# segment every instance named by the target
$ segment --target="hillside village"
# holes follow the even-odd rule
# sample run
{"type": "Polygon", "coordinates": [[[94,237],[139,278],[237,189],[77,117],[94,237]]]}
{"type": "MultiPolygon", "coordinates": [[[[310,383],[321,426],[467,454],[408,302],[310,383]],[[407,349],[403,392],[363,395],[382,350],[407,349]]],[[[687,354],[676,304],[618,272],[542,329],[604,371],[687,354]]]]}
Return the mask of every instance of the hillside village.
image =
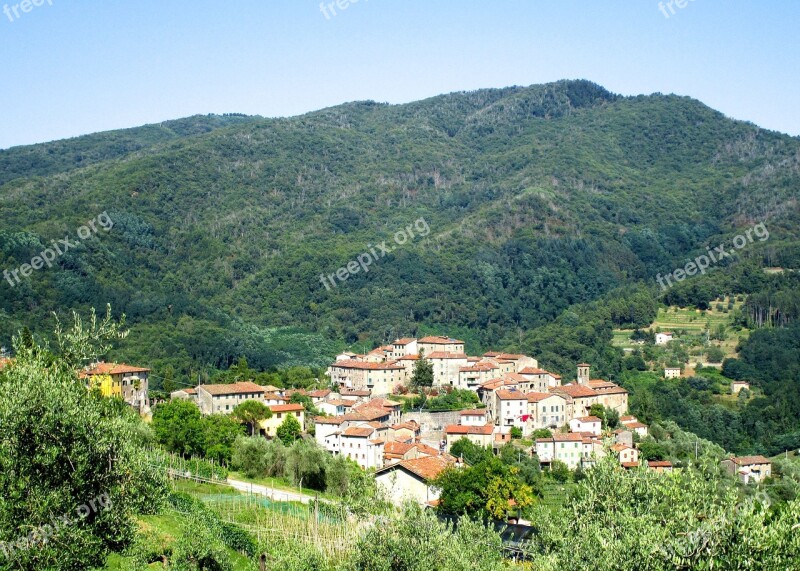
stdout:
{"type": "MultiPolygon", "coordinates": [[[[591,364],[581,363],[576,366],[576,381],[563,384],[561,376],[540,368],[537,360],[529,355],[489,352],[477,357],[466,355],[464,341],[444,336],[431,336],[420,338],[401,338],[363,354],[342,352],[327,369],[329,388],[314,390],[286,389],[244,381],[227,384],[204,384],[171,392],[170,398],[195,402],[203,415],[231,414],[237,406],[251,399],[267,406],[273,415],[258,422],[258,434],[272,439],[288,416],[294,417],[305,432],[331,454],[349,458],[364,470],[375,470],[376,481],[396,504],[410,498],[423,505],[435,503],[439,493],[429,483],[447,467],[460,465],[463,460],[450,454],[452,446],[462,438],[496,451],[510,441],[547,469],[559,462],[571,470],[591,468],[600,458],[611,454],[626,469],[640,466],[638,441],[648,435],[648,427],[628,412],[628,391],[613,382],[591,377],[591,364]],[[467,390],[475,393],[479,405],[461,410],[441,412],[405,410],[402,401],[407,397],[416,365],[422,358],[430,363],[433,375],[431,391],[467,390]],[[291,401],[295,393],[304,396],[313,404],[314,416],[301,403],[291,401]],[[602,417],[607,413],[620,417],[618,424],[612,431],[602,417]]],[[[148,369],[121,364],[98,363],[80,374],[107,396],[119,396],[145,416],[150,413],[147,398],[148,369]]],[[[762,457],[731,458],[726,467],[745,481],[760,481],[769,476],[769,461],[762,457]]],[[[643,462],[648,468],[660,472],[674,470],[670,461],[643,462]]]]}
{"type": "MultiPolygon", "coordinates": [[[[202,415],[231,414],[238,405],[253,399],[270,409],[271,417],[258,421],[258,434],[273,439],[288,416],[294,417],[304,432],[332,455],[347,457],[363,469],[375,472],[376,481],[397,506],[409,498],[422,505],[435,505],[439,492],[429,484],[446,468],[463,464],[463,460],[450,454],[453,444],[462,439],[495,451],[510,442],[538,461],[544,470],[561,463],[571,470],[591,468],[598,460],[611,454],[626,470],[644,466],[660,473],[674,470],[672,463],[665,460],[640,461],[638,442],[648,435],[648,426],[628,413],[628,390],[610,381],[591,378],[591,364],[578,363],[575,382],[563,383],[560,375],[541,369],[535,357],[490,351],[479,357],[466,355],[463,341],[448,337],[430,336],[419,339],[402,338],[364,354],[340,353],[327,369],[330,388],[313,390],[287,389],[245,381],[223,384],[204,384],[171,392],[170,399],[182,399],[196,404],[202,415]],[[415,366],[422,358],[431,362],[433,374],[432,390],[466,389],[477,394],[478,407],[442,412],[402,410],[415,366]],[[305,405],[291,400],[295,393],[309,399],[318,415],[309,415],[305,405]],[[607,412],[618,417],[617,427],[611,430],[602,417],[607,412]]],[[[78,373],[90,388],[97,388],[103,396],[120,398],[146,418],[150,415],[148,368],[101,361],[78,373]]],[[[758,483],[771,476],[771,462],[761,455],[725,459],[721,466],[744,483],[758,483]]],[[[734,393],[747,383],[734,383],[734,393]]],[[[0,369],[11,360],[0,360],[0,369]]]]}

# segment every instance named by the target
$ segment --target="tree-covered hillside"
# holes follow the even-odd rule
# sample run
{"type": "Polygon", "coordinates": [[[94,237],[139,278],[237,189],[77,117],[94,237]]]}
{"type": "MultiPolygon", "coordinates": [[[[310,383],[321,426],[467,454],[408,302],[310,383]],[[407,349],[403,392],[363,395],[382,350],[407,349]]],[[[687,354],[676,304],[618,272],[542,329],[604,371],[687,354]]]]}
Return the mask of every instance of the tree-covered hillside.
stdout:
{"type": "MultiPolygon", "coordinates": [[[[5,279],[0,284],[0,344],[9,345],[12,332],[25,325],[42,332],[49,312],[109,304],[126,315],[134,333],[116,356],[159,366],[171,365],[182,375],[230,365],[242,354],[256,369],[282,364],[323,364],[339,348],[420,332],[444,332],[465,337],[471,351],[514,343],[549,351],[541,329],[555,320],[579,324],[564,312],[577,304],[604,304],[635,283],[653,299],[659,293],[654,276],[683,266],[688,259],[764,220],[771,237],[736,253],[755,265],[792,265],[797,259],[797,201],[800,184],[800,140],[731,120],[691,98],[659,95],[621,98],[587,81],[565,81],[546,85],[455,93],[404,105],[354,102],[293,118],[201,117],[0,152],[0,269],[15,269],[29,262],[53,240],[75,235],[79,227],[105,211],[115,224],[12,287],[5,279]],[[393,251],[330,289],[320,281],[384,241],[393,251]],[[395,234],[416,223],[430,229],[397,246],[395,234]]],[[[605,332],[573,330],[576,353],[605,332]]],[[[626,311],[614,310],[621,325],[626,311]]]]}

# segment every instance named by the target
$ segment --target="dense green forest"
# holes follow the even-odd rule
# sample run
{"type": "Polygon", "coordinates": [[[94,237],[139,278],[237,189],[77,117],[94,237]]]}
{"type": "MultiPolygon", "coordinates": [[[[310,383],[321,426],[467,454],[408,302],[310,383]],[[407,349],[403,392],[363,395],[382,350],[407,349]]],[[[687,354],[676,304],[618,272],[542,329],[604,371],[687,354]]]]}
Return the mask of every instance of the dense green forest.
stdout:
{"type": "MultiPolygon", "coordinates": [[[[545,85],[454,93],[404,105],[355,102],[288,119],[208,116],[0,151],[0,269],[15,270],[58,240],[105,212],[114,223],[17,284],[0,281],[0,345],[10,346],[11,334],[27,325],[42,340],[52,328],[51,313],[111,304],[117,314],[125,313],[133,334],[110,356],[154,367],[156,385],[168,369],[179,382],[227,368],[243,356],[254,370],[301,365],[319,367],[345,346],[360,349],[402,334],[448,333],[466,339],[469,351],[518,347],[537,355],[544,365],[569,375],[577,360],[590,360],[603,375],[622,374],[624,360],[609,344],[612,326],[646,326],[661,295],[706,304],[709,292],[792,291],[791,273],[765,276],[762,266],[798,267],[797,212],[800,140],[734,121],[690,98],[665,95],[621,97],[587,81],[564,81],[545,85]],[[770,238],[738,251],[709,271],[661,293],[654,279],[761,221],[769,228],[770,238]],[[331,289],[319,281],[384,241],[394,250],[331,289]],[[395,234],[422,219],[430,231],[396,245],[395,234]]],[[[754,296],[752,319],[778,320],[768,301],[754,296]]]]}

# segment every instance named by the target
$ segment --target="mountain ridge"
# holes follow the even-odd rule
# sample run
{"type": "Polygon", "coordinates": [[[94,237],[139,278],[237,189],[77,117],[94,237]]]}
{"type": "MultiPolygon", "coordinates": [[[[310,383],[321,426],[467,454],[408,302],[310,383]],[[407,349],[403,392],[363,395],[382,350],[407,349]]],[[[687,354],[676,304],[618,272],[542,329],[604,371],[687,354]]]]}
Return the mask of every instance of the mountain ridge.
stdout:
{"type": "MultiPolygon", "coordinates": [[[[39,245],[73,231],[88,219],[106,210],[116,224],[111,232],[59,261],[59,271],[39,272],[22,287],[0,289],[0,308],[15,324],[40,321],[48,310],[110,303],[144,331],[176,331],[183,319],[188,331],[205,324],[227,347],[214,356],[210,341],[202,352],[189,340],[175,347],[182,371],[191,366],[224,367],[240,354],[264,366],[293,360],[255,349],[274,328],[298,328],[312,332],[321,347],[425,330],[464,331],[478,346],[494,345],[517,329],[528,330],[548,323],[572,305],[596,300],[616,288],[639,284],[650,287],[657,272],[670,271],[682,258],[755,222],[768,220],[777,230],[768,244],[774,259],[793,255],[798,232],[794,220],[800,177],[800,141],[728,118],[692,98],[668,95],[622,97],[588,81],[562,81],[549,84],[446,94],[407,104],[352,102],[289,118],[197,116],[180,120],[165,130],[143,127],[123,135],[113,132],[39,148],[0,152],[0,268],[18,266],[34,256],[39,245]],[[319,275],[334,272],[360,253],[423,216],[432,233],[399,248],[365,274],[355,275],[330,292],[319,284],[319,275]],[[52,150],[57,158],[40,164],[33,159],[52,150]],[[75,156],[87,153],[91,163],[76,167],[75,156]]],[[[0,340],[6,344],[12,325],[0,326],[0,340]]],[[[763,252],[755,247],[742,255],[757,259],[763,252]]]]}

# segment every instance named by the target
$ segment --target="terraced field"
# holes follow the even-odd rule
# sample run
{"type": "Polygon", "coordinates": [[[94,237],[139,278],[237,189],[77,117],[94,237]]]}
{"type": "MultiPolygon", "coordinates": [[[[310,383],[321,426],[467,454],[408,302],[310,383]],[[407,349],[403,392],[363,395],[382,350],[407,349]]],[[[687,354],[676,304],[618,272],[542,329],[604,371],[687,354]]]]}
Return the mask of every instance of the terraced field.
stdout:
{"type": "MultiPolygon", "coordinates": [[[[677,334],[679,338],[693,342],[699,340],[705,340],[705,332],[708,328],[713,333],[720,324],[727,326],[727,337],[723,342],[711,340],[713,344],[719,344],[727,356],[735,356],[737,344],[749,334],[748,330],[735,331],[731,327],[733,313],[742,306],[742,302],[726,298],[722,300],[715,300],[710,303],[711,309],[704,311],[687,308],[681,308],[673,306],[659,309],[656,319],[650,326],[651,330],[670,331],[677,334]],[[723,309],[727,309],[729,300],[734,302],[734,308],[726,312],[717,310],[717,304],[722,304],[723,309]]],[[[637,346],[630,341],[630,336],[633,330],[618,329],[614,331],[613,345],[625,348],[633,348],[637,346]]]]}

